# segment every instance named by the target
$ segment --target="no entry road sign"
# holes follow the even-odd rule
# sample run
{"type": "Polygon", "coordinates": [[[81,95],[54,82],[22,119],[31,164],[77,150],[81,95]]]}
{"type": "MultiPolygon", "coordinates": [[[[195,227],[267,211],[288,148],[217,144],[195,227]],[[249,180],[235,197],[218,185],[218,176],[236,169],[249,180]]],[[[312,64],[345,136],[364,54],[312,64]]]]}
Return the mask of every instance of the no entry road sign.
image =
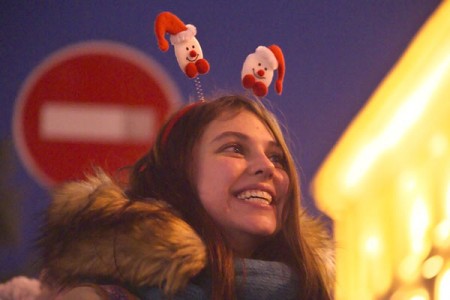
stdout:
{"type": "Polygon", "coordinates": [[[44,186],[50,186],[63,181],[81,178],[95,166],[111,171],[130,165],[146,152],[153,141],[159,128],[167,117],[180,103],[178,89],[163,69],[148,56],[126,45],[110,42],[87,42],[67,47],[51,55],[32,71],[21,88],[16,103],[13,120],[14,139],[19,155],[28,171],[44,186]]]}

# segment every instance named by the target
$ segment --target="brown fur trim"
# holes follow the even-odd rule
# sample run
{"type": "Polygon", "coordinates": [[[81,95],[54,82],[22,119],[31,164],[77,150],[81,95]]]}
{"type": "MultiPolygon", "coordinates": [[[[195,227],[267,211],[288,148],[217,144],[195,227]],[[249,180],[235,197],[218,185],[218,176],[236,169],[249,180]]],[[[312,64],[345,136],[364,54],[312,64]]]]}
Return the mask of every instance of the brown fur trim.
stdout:
{"type": "Polygon", "coordinates": [[[332,295],[335,283],[335,264],[334,243],[324,225],[324,222],[318,218],[314,218],[310,216],[304,211],[300,219],[300,228],[302,229],[301,233],[312,250],[314,255],[317,259],[317,265],[324,281],[325,285],[332,295]]]}
{"type": "Polygon", "coordinates": [[[76,284],[83,280],[103,279],[139,287],[146,285],[151,286],[156,285],[164,288],[165,293],[172,294],[185,286],[189,280],[203,269],[206,263],[206,251],[203,242],[190,226],[185,222],[164,201],[131,202],[111,179],[102,172],[98,172],[95,176],[88,177],[86,181],[67,183],[55,191],[53,201],[49,208],[47,220],[40,243],[43,253],[44,280],[49,284],[66,285],[76,284]]]}

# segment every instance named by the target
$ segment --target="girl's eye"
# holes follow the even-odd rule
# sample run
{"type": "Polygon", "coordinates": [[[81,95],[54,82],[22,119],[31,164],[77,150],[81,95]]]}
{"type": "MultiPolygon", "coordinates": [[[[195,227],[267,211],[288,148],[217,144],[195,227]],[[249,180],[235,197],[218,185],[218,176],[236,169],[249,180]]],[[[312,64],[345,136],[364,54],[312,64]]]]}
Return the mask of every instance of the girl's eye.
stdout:
{"type": "Polygon", "coordinates": [[[243,154],[244,152],[244,150],[242,146],[238,144],[228,144],[230,145],[225,145],[222,149],[223,152],[238,154],[243,154]]]}
{"type": "Polygon", "coordinates": [[[286,161],[284,155],[276,153],[276,154],[269,155],[269,158],[273,163],[275,167],[284,169],[286,166],[286,161]]]}

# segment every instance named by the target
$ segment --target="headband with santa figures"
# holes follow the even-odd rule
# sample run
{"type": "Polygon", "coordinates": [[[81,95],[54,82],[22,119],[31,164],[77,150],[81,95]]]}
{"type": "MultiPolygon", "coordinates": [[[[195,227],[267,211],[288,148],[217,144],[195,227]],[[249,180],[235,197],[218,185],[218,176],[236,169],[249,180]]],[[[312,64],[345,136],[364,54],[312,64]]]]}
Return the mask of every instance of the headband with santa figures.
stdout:
{"type": "Polygon", "coordinates": [[[268,87],[272,81],[273,77],[274,71],[278,69],[278,77],[276,81],[275,88],[278,94],[282,93],[285,70],[285,63],[283,53],[280,47],[276,45],[272,45],[267,47],[263,46],[258,46],[255,51],[255,52],[248,55],[243,64],[241,75],[242,84],[245,88],[254,90],[252,91],[256,96],[263,97],[268,93],[268,87]]]}
{"type": "MultiPolygon", "coordinates": [[[[179,67],[188,78],[195,78],[196,88],[201,101],[194,102],[186,106],[180,110],[174,115],[166,126],[162,135],[162,142],[164,145],[173,127],[177,122],[181,118],[190,110],[204,101],[201,89],[201,85],[197,76],[200,74],[207,74],[210,68],[208,61],[204,58],[202,49],[199,42],[196,37],[197,31],[195,26],[190,24],[185,25],[177,16],[169,12],[162,12],[156,17],[154,29],[158,45],[161,51],[166,52],[169,48],[169,44],[165,37],[167,32],[170,36],[170,41],[174,48],[175,54],[179,67]]],[[[276,45],[266,46],[258,46],[254,52],[248,55],[243,64],[241,75],[241,81],[243,86],[248,89],[252,89],[253,93],[259,97],[264,97],[268,92],[268,87],[272,82],[274,71],[278,69],[278,77],[276,81],[275,88],[278,94],[282,93],[285,70],[285,63],[283,53],[280,47],[276,45]]]]}
{"type": "Polygon", "coordinates": [[[170,34],[170,41],[174,48],[178,64],[182,71],[190,78],[194,78],[199,74],[206,74],[210,68],[208,61],[204,59],[202,50],[199,42],[195,37],[197,32],[196,27],[190,24],[186,25],[176,16],[169,12],[162,12],[157,17],[155,21],[155,33],[159,48],[164,52],[169,49],[169,45],[165,37],[166,32],[170,34]]]}
{"type": "MultiPolygon", "coordinates": [[[[199,83],[196,75],[208,73],[210,66],[208,61],[204,58],[202,49],[199,42],[196,37],[197,31],[195,26],[190,24],[185,25],[177,16],[170,12],[162,12],[156,18],[154,28],[159,49],[165,52],[169,49],[169,44],[165,37],[166,32],[170,35],[170,41],[174,48],[176,58],[180,68],[187,77],[196,79],[197,90],[199,83]]],[[[243,86],[248,89],[252,89],[253,93],[259,97],[267,96],[268,88],[272,81],[275,70],[278,70],[278,77],[275,84],[275,89],[278,94],[282,93],[285,70],[285,62],[282,50],[278,45],[272,45],[267,47],[261,46],[256,48],[255,52],[248,55],[243,64],[241,75],[241,81],[243,86]]]]}

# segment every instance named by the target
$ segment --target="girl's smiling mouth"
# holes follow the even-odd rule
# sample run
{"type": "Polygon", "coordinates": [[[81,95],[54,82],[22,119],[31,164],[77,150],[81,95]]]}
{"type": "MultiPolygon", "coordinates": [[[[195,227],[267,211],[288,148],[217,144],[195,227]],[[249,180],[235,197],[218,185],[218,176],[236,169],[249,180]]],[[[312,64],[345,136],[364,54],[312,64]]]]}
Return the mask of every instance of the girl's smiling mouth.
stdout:
{"type": "Polygon", "coordinates": [[[245,191],[240,193],[236,195],[237,198],[243,200],[253,202],[263,203],[269,205],[272,203],[272,199],[273,199],[272,195],[265,191],[261,190],[247,190],[245,191]]]}

